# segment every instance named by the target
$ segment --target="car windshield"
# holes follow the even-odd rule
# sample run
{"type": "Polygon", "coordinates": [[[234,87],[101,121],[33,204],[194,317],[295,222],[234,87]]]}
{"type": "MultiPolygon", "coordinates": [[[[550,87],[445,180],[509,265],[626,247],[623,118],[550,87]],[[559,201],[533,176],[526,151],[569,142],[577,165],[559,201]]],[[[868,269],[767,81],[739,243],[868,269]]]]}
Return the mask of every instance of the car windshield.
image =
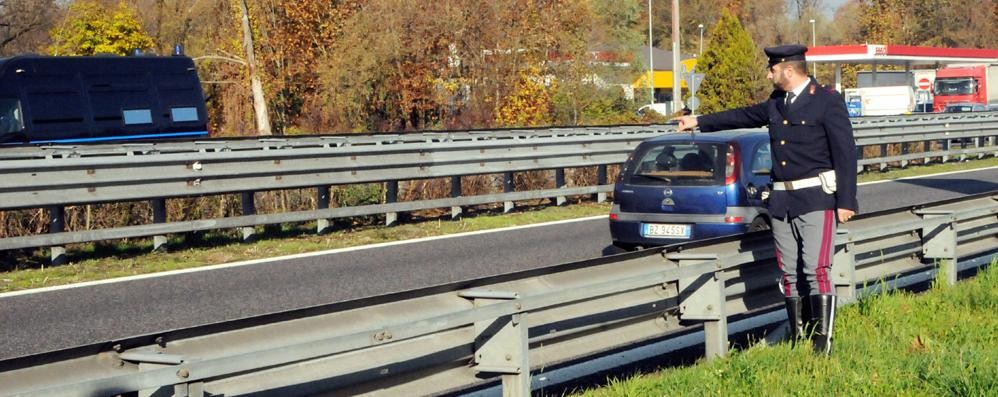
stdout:
{"type": "Polygon", "coordinates": [[[727,145],[708,143],[675,142],[677,143],[653,143],[641,145],[628,165],[624,183],[639,185],[689,186],[702,186],[723,185],[725,169],[723,163],[725,152],[727,145]]]}
{"type": "Polygon", "coordinates": [[[935,81],[935,95],[945,96],[952,95],[967,95],[974,94],[976,88],[974,80],[970,78],[937,78],[935,81]]]}

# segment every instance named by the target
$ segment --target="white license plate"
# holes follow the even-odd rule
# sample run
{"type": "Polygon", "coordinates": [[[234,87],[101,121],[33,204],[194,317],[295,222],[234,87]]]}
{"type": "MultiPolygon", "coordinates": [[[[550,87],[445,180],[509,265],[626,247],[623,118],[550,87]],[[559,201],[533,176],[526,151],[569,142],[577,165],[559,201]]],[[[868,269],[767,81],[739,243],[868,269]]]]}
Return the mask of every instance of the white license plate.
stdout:
{"type": "Polygon", "coordinates": [[[684,238],[690,238],[691,233],[691,229],[690,225],[680,224],[654,224],[642,223],[642,236],[647,237],[661,237],[684,238]]]}

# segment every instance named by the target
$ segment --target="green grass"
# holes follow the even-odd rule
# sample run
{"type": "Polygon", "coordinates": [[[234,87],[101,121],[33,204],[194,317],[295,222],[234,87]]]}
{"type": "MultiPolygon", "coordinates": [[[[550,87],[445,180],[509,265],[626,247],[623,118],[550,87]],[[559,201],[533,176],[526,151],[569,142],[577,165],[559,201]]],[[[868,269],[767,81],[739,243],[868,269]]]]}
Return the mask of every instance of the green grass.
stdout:
{"type": "Polygon", "coordinates": [[[727,357],[686,367],[665,369],[658,373],[638,375],[625,380],[613,379],[606,387],[582,392],[579,396],[592,397],[615,396],[746,396],[773,395],[828,396],[998,396],[998,300],[998,272],[996,260],[976,277],[951,288],[938,280],[930,291],[920,294],[898,292],[867,297],[857,303],[840,309],[836,323],[834,351],[831,357],[814,355],[807,344],[792,349],[788,343],[773,345],[758,343],[744,350],[734,351],[727,357]]]}
{"type": "MultiPolygon", "coordinates": [[[[328,235],[318,236],[314,235],[314,224],[292,225],[257,229],[265,230],[258,241],[251,243],[241,243],[236,233],[231,231],[218,231],[171,236],[170,245],[175,250],[168,252],[151,252],[151,239],[135,239],[68,246],[69,263],[61,266],[48,266],[48,249],[41,249],[28,252],[0,253],[0,292],[4,292],[181,269],[253,259],[433,236],[538,223],[606,214],[609,209],[609,204],[581,203],[563,207],[544,206],[536,207],[525,207],[511,214],[481,213],[455,221],[439,220],[412,222],[389,228],[378,226],[349,227],[328,235]]],[[[998,157],[955,163],[937,164],[883,172],[864,173],[859,176],[859,182],[899,178],[960,170],[998,166],[998,157]]]]}
{"type": "Polygon", "coordinates": [[[962,162],[957,162],[937,163],[926,166],[912,166],[902,169],[890,169],[885,172],[866,172],[859,175],[858,182],[868,182],[882,180],[889,180],[924,175],[931,173],[941,173],[973,169],[986,168],[998,166],[998,157],[989,157],[982,159],[967,160],[962,162]]]}

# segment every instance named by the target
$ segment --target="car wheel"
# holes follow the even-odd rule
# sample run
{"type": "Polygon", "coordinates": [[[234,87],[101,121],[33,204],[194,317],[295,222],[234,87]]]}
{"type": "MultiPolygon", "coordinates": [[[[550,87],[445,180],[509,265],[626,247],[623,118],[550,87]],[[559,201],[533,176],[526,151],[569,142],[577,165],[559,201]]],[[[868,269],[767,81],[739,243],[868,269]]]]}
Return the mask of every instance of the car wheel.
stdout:
{"type": "Polygon", "coordinates": [[[758,217],[753,220],[753,222],[749,225],[748,230],[749,232],[753,232],[765,230],[770,230],[771,227],[767,220],[763,217],[758,217]]]}

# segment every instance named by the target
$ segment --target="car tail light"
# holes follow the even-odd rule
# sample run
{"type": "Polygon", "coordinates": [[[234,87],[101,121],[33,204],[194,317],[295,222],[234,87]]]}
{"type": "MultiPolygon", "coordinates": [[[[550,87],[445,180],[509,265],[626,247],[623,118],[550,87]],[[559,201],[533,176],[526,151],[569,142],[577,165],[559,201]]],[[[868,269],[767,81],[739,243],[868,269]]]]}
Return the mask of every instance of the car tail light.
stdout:
{"type": "Polygon", "coordinates": [[[728,145],[727,154],[726,152],[725,180],[724,184],[727,185],[733,184],[736,180],[739,171],[737,151],[735,145],[728,145]]]}
{"type": "Polygon", "coordinates": [[[616,221],[619,219],[619,215],[615,213],[610,213],[609,216],[609,220],[612,221],[616,221]]]}
{"type": "Polygon", "coordinates": [[[744,219],[744,218],[739,216],[729,216],[724,218],[725,223],[742,223],[744,219]]]}

